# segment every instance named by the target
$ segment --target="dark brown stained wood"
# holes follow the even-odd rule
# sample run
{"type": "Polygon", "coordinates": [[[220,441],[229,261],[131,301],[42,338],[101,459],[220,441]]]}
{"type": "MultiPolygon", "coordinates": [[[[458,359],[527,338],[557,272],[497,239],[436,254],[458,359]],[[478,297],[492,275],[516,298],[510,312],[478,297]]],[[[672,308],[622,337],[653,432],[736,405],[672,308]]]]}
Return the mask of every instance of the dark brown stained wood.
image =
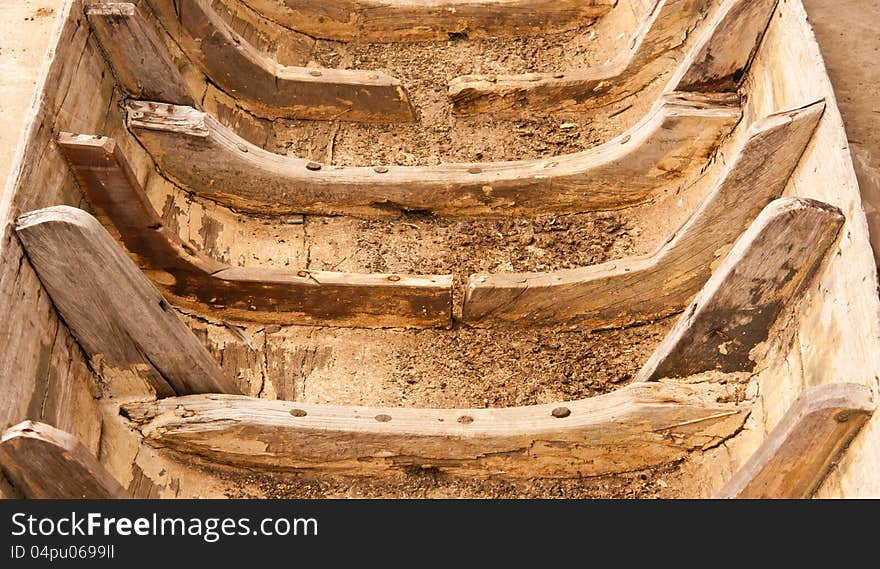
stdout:
{"type": "Polygon", "coordinates": [[[520,478],[533,477],[575,477],[630,471],[683,458],[690,451],[719,444],[741,427],[749,411],[748,405],[718,402],[723,390],[716,384],[677,385],[656,382],[631,384],[611,394],[564,403],[497,409],[426,409],[347,407],[211,395],[186,397],[123,405],[122,412],[140,427],[147,443],[222,464],[259,469],[299,469],[360,475],[381,475],[407,468],[436,468],[460,476],[520,478]],[[559,411],[562,405],[569,413],[559,411]]]}
{"type": "Polygon", "coordinates": [[[136,256],[139,265],[159,288],[176,304],[214,317],[272,323],[332,325],[374,327],[445,327],[451,325],[452,275],[418,276],[379,274],[356,274],[306,270],[294,271],[232,267],[213,260],[181,240],[177,234],[165,226],[152,206],[117,144],[111,138],[61,133],[59,144],[91,203],[100,209],[118,231],[127,249],[136,256]]]}
{"type": "Polygon", "coordinates": [[[651,320],[683,310],[711,275],[711,265],[721,253],[736,240],[769,202],[780,195],[807,145],[824,109],[824,100],[799,109],[777,113],[752,124],[741,147],[725,167],[714,187],[684,225],[654,254],[628,258],[583,268],[536,273],[477,274],[469,277],[463,308],[463,322],[475,326],[511,325],[520,326],[559,324],[588,328],[617,327],[651,320]]]}
{"type": "Polygon", "coordinates": [[[85,7],[87,18],[121,87],[132,97],[183,105],[195,105],[191,92],[153,26],[139,14],[133,3],[96,3],[85,7]]]}
{"type": "Polygon", "coordinates": [[[711,26],[711,31],[706,33],[695,51],[689,56],[672,85],[675,90],[700,92],[711,91],[733,91],[737,89],[757,51],[777,4],[778,0],[725,0],[724,6],[711,26]]]}
{"type": "MultiPolygon", "coordinates": [[[[462,115],[519,110],[526,110],[531,113],[543,111],[580,110],[608,105],[639,92],[652,82],[669,73],[668,69],[688,43],[688,39],[699,22],[704,19],[712,0],[655,0],[643,8],[644,14],[625,50],[610,63],[566,73],[533,73],[513,75],[470,75],[454,78],[448,86],[454,114],[462,115]]],[[[622,0],[619,9],[636,9],[632,0],[622,0]]]]}
{"type": "Polygon", "coordinates": [[[385,42],[450,39],[462,34],[468,37],[488,37],[558,32],[578,27],[606,14],[616,4],[614,0],[333,0],[240,0],[246,5],[287,28],[321,39],[348,41],[352,40],[385,42]]]}
{"type": "Polygon", "coordinates": [[[24,496],[7,480],[2,471],[2,467],[0,467],[0,499],[22,499],[24,496]]]}
{"type": "Polygon", "coordinates": [[[27,499],[122,499],[129,497],[120,484],[76,438],[69,434],[46,424],[30,421],[24,421],[4,431],[0,437],[0,466],[15,487],[27,499]]]}
{"type": "Polygon", "coordinates": [[[19,216],[16,225],[16,233],[26,249],[29,258],[59,313],[93,362],[101,361],[104,368],[132,373],[148,382],[160,397],[178,394],[209,393],[240,393],[238,387],[223,374],[218,364],[181,320],[172,308],[96,219],[83,210],[67,206],[54,206],[19,216]]]}
{"type": "Polygon", "coordinates": [[[661,186],[703,168],[721,140],[741,117],[736,95],[709,96],[671,94],[665,95],[639,125],[607,143],[582,152],[538,160],[485,163],[463,163],[426,167],[387,166],[382,168],[321,166],[318,171],[306,160],[270,153],[243,140],[210,115],[190,108],[132,101],[128,103],[128,126],[167,177],[188,191],[239,210],[263,214],[295,213],[388,215],[405,210],[426,210],[453,216],[500,216],[619,208],[649,199],[661,186]]]}
{"type": "Polygon", "coordinates": [[[804,499],[812,496],[846,448],[868,420],[876,408],[872,390],[865,385],[850,383],[836,383],[809,388],[798,398],[757,450],[718,493],[718,498],[766,499],[804,499]]]}
{"type": "Polygon", "coordinates": [[[639,381],[649,381],[667,377],[685,377],[713,370],[728,372],[752,371],[756,363],[750,358],[750,350],[767,339],[771,327],[784,308],[795,304],[834,243],[845,220],[839,209],[817,201],[801,198],[783,198],[770,202],[739,240],[637,376],[639,381]]]}
{"type": "Polygon", "coordinates": [[[147,0],[160,22],[185,53],[213,83],[255,114],[270,118],[279,117],[318,120],[337,119],[347,121],[380,122],[399,122],[416,120],[407,94],[399,80],[377,71],[367,71],[283,66],[268,58],[229,26],[213,9],[208,0],[147,0]]]}

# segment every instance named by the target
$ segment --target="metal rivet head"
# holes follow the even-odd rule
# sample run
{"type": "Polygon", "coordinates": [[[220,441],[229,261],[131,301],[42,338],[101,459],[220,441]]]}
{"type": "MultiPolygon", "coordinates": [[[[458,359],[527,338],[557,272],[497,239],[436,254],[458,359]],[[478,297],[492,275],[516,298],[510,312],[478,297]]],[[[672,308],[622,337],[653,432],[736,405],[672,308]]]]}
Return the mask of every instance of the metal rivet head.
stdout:
{"type": "Polygon", "coordinates": [[[558,407],[553,409],[551,413],[553,417],[558,418],[563,418],[568,417],[571,413],[570,409],[566,407],[558,407]]]}
{"type": "Polygon", "coordinates": [[[479,174],[482,172],[482,168],[478,167],[472,167],[467,170],[469,174],[479,174]]]}
{"type": "Polygon", "coordinates": [[[320,163],[314,162],[309,162],[305,165],[308,170],[315,171],[321,170],[322,166],[320,163]]]}
{"type": "Polygon", "coordinates": [[[312,70],[308,73],[312,76],[316,77],[320,77],[322,74],[322,72],[317,70],[312,70]]]}
{"type": "Polygon", "coordinates": [[[386,278],[390,281],[393,282],[397,282],[401,280],[401,277],[397,275],[390,275],[386,278]]]}
{"type": "Polygon", "coordinates": [[[290,411],[290,414],[295,417],[302,417],[307,416],[307,412],[306,411],[301,409],[295,408],[290,411]]]}
{"type": "Polygon", "coordinates": [[[237,146],[240,151],[244,153],[245,153],[249,152],[248,148],[243,144],[238,144],[237,146]]]}
{"type": "Polygon", "coordinates": [[[392,420],[392,416],[385,414],[379,414],[374,417],[377,422],[388,422],[392,420]]]}
{"type": "Polygon", "coordinates": [[[304,270],[301,270],[296,273],[297,275],[298,276],[304,278],[309,277],[309,272],[304,270]]]}
{"type": "Polygon", "coordinates": [[[387,173],[390,169],[386,166],[385,166],[379,165],[381,166],[376,166],[373,168],[376,173],[387,173]]]}
{"type": "Polygon", "coordinates": [[[835,416],[836,421],[843,423],[847,422],[850,418],[850,413],[846,411],[842,411],[835,416]]]}
{"type": "Polygon", "coordinates": [[[474,421],[473,417],[465,415],[458,417],[457,422],[461,424],[469,424],[473,422],[474,421]]]}

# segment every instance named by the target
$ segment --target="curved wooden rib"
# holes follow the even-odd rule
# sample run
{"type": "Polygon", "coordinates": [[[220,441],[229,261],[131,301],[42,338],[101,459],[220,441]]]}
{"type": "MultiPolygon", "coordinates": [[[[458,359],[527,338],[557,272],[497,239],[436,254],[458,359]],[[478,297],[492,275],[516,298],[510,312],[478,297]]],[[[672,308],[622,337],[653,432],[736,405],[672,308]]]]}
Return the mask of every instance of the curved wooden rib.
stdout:
{"type": "Polygon", "coordinates": [[[522,215],[543,212],[582,211],[617,208],[644,201],[659,187],[705,165],[723,135],[729,132],[741,116],[736,96],[706,97],[674,94],[667,95],[639,125],[607,143],[583,152],[542,160],[440,165],[435,167],[325,168],[305,160],[273,154],[244,141],[209,115],[189,108],[143,102],[128,103],[128,126],[167,176],[189,191],[239,210],[259,213],[382,214],[404,210],[428,210],[447,215],[470,216],[522,215]]]}
{"type": "Polygon", "coordinates": [[[542,273],[475,275],[469,277],[463,309],[463,320],[474,327],[506,324],[523,326],[561,323],[589,328],[616,327],[650,320],[682,310],[710,277],[712,263],[727,250],[767,203],[779,196],[808,143],[824,109],[824,100],[803,108],[772,115],[751,126],[744,144],[698,209],[670,240],[653,255],[634,257],[584,268],[542,273]]]}
{"type": "Polygon", "coordinates": [[[693,450],[720,443],[740,427],[748,414],[747,406],[717,402],[721,392],[716,385],[632,384],[608,395],[561,404],[499,409],[422,409],[343,407],[217,395],[181,397],[124,405],[123,412],[139,426],[149,444],[199,456],[221,464],[256,468],[307,469],[365,475],[380,475],[396,468],[435,467],[461,476],[540,477],[578,477],[628,471],[677,460],[693,450]]]}
{"type": "Polygon", "coordinates": [[[395,122],[416,120],[407,95],[399,80],[379,72],[282,66],[267,57],[229,26],[213,9],[207,0],[148,0],[159,21],[186,54],[212,82],[256,115],[271,118],[282,117],[319,120],[332,119],[368,122],[395,122]]]}
{"type": "Polygon", "coordinates": [[[458,34],[465,34],[471,37],[486,37],[562,31],[580,26],[606,14],[615,5],[615,0],[330,0],[321,2],[313,0],[242,0],[245,5],[288,28],[317,38],[344,41],[354,40],[387,42],[425,40],[446,40],[458,34]]]}
{"type": "Polygon", "coordinates": [[[165,227],[115,142],[111,138],[61,133],[58,142],[81,186],[92,204],[102,210],[119,233],[122,240],[154,283],[176,304],[202,313],[231,320],[291,324],[308,324],[371,327],[443,327],[451,325],[451,275],[425,276],[407,276],[376,274],[356,274],[316,271],[291,272],[267,269],[231,267],[211,259],[181,240],[177,234],[165,227]]]}
{"type": "MultiPolygon", "coordinates": [[[[636,93],[658,77],[669,64],[666,60],[684,44],[689,33],[707,10],[710,0],[661,0],[647,14],[630,44],[631,48],[614,62],[597,68],[564,74],[540,73],[506,76],[463,76],[450,81],[449,94],[456,114],[464,115],[526,108],[530,111],[596,108],[616,102],[636,93]]],[[[682,64],[673,85],[675,90],[717,92],[735,90],[767,26],[777,0],[727,0],[692,53],[682,64]]]]}
{"type": "Polygon", "coordinates": [[[752,371],[755,364],[751,357],[752,349],[768,338],[772,326],[784,308],[795,304],[834,243],[844,222],[844,216],[838,208],[813,200],[801,198],[781,198],[770,203],[761,213],[737,242],[689,307],[637,375],[637,380],[648,381],[662,378],[685,377],[713,370],[728,372],[752,371]]]}

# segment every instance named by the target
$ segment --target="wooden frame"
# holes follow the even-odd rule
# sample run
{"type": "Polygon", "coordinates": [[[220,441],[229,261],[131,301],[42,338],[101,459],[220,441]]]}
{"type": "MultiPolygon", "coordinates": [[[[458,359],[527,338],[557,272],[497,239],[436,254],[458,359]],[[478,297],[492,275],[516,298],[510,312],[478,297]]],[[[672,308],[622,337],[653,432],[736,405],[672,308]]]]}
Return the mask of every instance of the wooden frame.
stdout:
{"type": "Polygon", "coordinates": [[[119,233],[122,241],[154,283],[177,305],[214,317],[271,323],[378,327],[445,327],[451,325],[452,295],[452,275],[416,276],[384,274],[356,274],[305,270],[293,271],[232,267],[214,260],[196,250],[163,224],[115,141],[106,137],[61,133],[58,142],[89,201],[102,211],[119,233]]]}
{"type": "Polygon", "coordinates": [[[396,469],[435,468],[460,476],[519,478],[530,477],[576,477],[628,471],[677,460],[691,451],[720,443],[739,428],[749,413],[746,405],[716,402],[722,390],[716,384],[678,385],[654,382],[630,385],[610,394],[568,403],[499,409],[419,409],[344,407],[215,395],[174,398],[123,405],[122,412],[140,428],[148,444],[223,464],[258,469],[301,469],[322,472],[383,475],[396,469]]]}
{"type": "Polygon", "coordinates": [[[544,33],[571,29],[604,15],[615,5],[614,0],[440,0],[428,2],[421,0],[331,0],[316,3],[312,0],[240,0],[247,6],[287,28],[317,38],[341,41],[355,40],[391,42],[395,41],[444,40],[458,36],[473,37],[491,37],[497,35],[544,33]]]}
{"type": "Polygon", "coordinates": [[[462,321],[473,326],[515,325],[520,326],[559,324],[588,328],[618,327],[654,319],[681,311],[710,277],[712,264],[742,233],[769,202],[780,195],[806,147],[824,109],[824,101],[798,109],[774,114],[751,125],[742,146],[726,166],[712,190],[684,225],[654,254],[623,259],[589,267],[540,273],[477,274],[469,277],[463,308],[462,321]]]}
{"type": "Polygon", "coordinates": [[[72,435],[46,424],[30,421],[25,421],[5,430],[0,437],[0,466],[16,490],[26,498],[35,499],[121,499],[129,497],[125,489],[83,445],[72,435]]]}
{"type": "Polygon", "coordinates": [[[128,127],[169,179],[188,191],[238,210],[266,214],[293,213],[387,215],[404,210],[427,210],[446,215],[471,216],[498,216],[620,208],[647,200],[657,189],[704,167],[723,136],[733,128],[741,116],[736,95],[709,96],[673,93],[663,96],[651,112],[633,129],[602,145],[582,152],[540,160],[450,164],[431,167],[326,167],[310,161],[270,153],[242,139],[210,115],[190,108],[144,102],[128,102],[128,127]]]}
{"type": "Polygon", "coordinates": [[[267,57],[227,24],[214,10],[207,0],[189,0],[183,3],[172,0],[147,0],[159,22],[186,55],[215,85],[257,116],[272,118],[280,117],[319,120],[336,119],[359,122],[406,122],[415,120],[415,115],[406,92],[398,79],[376,71],[307,68],[280,65],[267,57]]]}
{"type": "MultiPolygon", "coordinates": [[[[449,93],[455,114],[468,115],[528,109],[530,113],[545,111],[578,110],[606,106],[635,94],[662,75],[670,63],[687,43],[687,38],[709,9],[710,0],[660,0],[649,9],[630,42],[628,49],[610,64],[571,73],[537,73],[488,77],[476,75],[457,77],[450,82],[449,93]]],[[[678,73],[676,90],[689,91],[722,92],[735,90],[758,45],[778,0],[724,0],[703,36],[678,73]]]]}
{"type": "Polygon", "coordinates": [[[52,301],[95,367],[107,378],[133,376],[143,380],[159,397],[199,393],[240,393],[238,386],[224,375],[216,361],[179,318],[176,313],[95,218],[83,210],[68,206],[53,206],[20,216],[16,223],[16,232],[52,301]]]}
{"type": "Polygon", "coordinates": [[[771,327],[785,307],[795,304],[834,244],[845,220],[839,209],[815,200],[799,198],[781,198],[770,203],[759,215],[734,246],[697,296],[636,377],[642,382],[667,377],[684,377],[714,370],[725,372],[753,371],[755,364],[750,355],[756,346],[768,338],[771,327]]]}
{"type": "Polygon", "coordinates": [[[876,407],[873,390],[865,385],[850,383],[835,383],[808,388],[794,403],[779,423],[767,436],[760,447],[741,467],[717,494],[718,498],[785,499],[802,499],[812,497],[842,453],[870,418],[876,407]]]}

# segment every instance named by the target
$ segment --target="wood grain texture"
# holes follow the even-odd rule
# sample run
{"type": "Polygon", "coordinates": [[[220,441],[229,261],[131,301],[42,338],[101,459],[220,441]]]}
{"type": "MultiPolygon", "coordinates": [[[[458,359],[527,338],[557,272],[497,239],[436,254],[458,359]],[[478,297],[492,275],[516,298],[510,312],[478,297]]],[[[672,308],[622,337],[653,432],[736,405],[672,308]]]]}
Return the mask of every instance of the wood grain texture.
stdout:
{"type": "Polygon", "coordinates": [[[500,216],[619,208],[648,199],[660,187],[703,167],[724,135],[732,129],[740,117],[737,96],[683,95],[665,95],[639,125],[605,144],[577,153],[540,160],[449,164],[431,167],[328,167],[297,158],[273,154],[244,141],[209,115],[190,108],[143,102],[128,102],[128,126],[167,177],[188,191],[236,209],[263,214],[295,213],[385,215],[403,210],[425,210],[453,216],[500,216]]]}
{"type": "Polygon", "coordinates": [[[59,144],[91,203],[102,211],[117,230],[127,249],[136,256],[138,264],[152,280],[175,304],[215,317],[272,323],[357,326],[370,327],[443,327],[451,325],[452,295],[452,275],[418,276],[379,274],[358,274],[300,270],[288,271],[269,269],[232,267],[214,260],[193,248],[162,222],[115,141],[111,138],[61,133],[59,144]]]}
{"type": "Polygon", "coordinates": [[[772,325],[784,308],[795,304],[835,242],[845,219],[838,209],[818,201],[800,198],[783,198],[770,202],[734,246],[689,307],[638,374],[636,380],[649,381],[667,377],[685,377],[713,370],[728,372],[752,371],[756,365],[749,355],[753,348],[767,339],[772,325]]]}
{"type": "Polygon", "coordinates": [[[463,309],[463,322],[475,326],[511,325],[520,326],[562,324],[586,328],[617,327],[650,320],[682,310],[710,277],[712,263],[727,250],[769,202],[779,196],[805,148],[824,109],[824,102],[820,101],[803,108],[774,114],[751,125],[744,142],[720,175],[714,187],[685,224],[655,254],[628,258],[589,267],[541,273],[476,274],[469,277],[463,309]]]}
{"type": "Polygon", "coordinates": [[[804,499],[813,495],[841,454],[868,420],[876,407],[872,390],[865,385],[849,383],[833,383],[808,389],[798,398],[778,424],[767,436],[761,446],[736,473],[720,491],[717,498],[783,499],[804,499]]]}
{"type": "MultiPolygon", "coordinates": [[[[360,122],[403,122],[416,120],[407,94],[399,80],[377,71],[368,71],[284,66],[267,57],[232,28],[216,13],[208,0],[147,0],[158,20],[183,51],[212,82],[253,113],[261,117],[321,120],[335,119],[360,122]]],[[[140,97],[147,100],[169,101],[140,97]]]]}
{"type": "MultiPolygon", "coordinates": [[[[465,116],[481,113],[516,111],[541,112],[571,110],[583,110],[605,106],[637,93],[668,71],[686,47],[694,42],[690,37],[696,35],[694,30],[705,17],[713,0],[654,0],[644,9],[641,23],[637,27],[626,47],[611,63],[566,73],[534,73],[511,75],[470,75],[457,77],[450,81],[448,94],[455,114],[465,116]]],[[[614,10],[636,9],[632,1],[623,0],[614,10]]]]}
{"type": "Polygon", "coordinates": [[[331,0],[320,2],[310,0],[241,0],[244,4],[287,28],[317,38],[342,41],[356,40],[389,42],[425,40],[446,40],[458,34],[465,34],[469,37],[488,37],[558,32],[578,27],[606,14],[615,4],[614,0],[331,0]]]}
{"type": "Polygon", "coordinates": [[[87,18],[121,87],[132,97],[183,105],[195,105],[195,100],[182,76],[152,24],[146,21],[133,4],[108,2],[89,5],[84,8],[87,18]]]}
{"type": "Polygon", "coordinates": [[[76,438],[69,434],[46,424],[29,421],[24,421],[4,431],[0,440],[0,466],[15,487],[25,498],[36,499],[121,499],[129,497],[120,484],[76,438]]]}
{"type": "Polygon", "coordinates": [[[724,6],[694,52],[686,60],[672,86],[675,90],[700,92],[711,91],[732,91],[737,89],[746,73],[752,60],[760,45],[778,0],[725,0],[724,6]]]}
{"type": "Polygon", "coordinates": [[[83,210],[67,206],[54,206],[23,215],[17,221],[16,232],[50,297],[82,347],[93,360],[100,359],[105,367],[131,371],[148,382],[159,396],[200,393],[240,393],[238,387],[222,373],[219,365],[178,317],[174,311],[96,219],[83,210]]]}
{"type": "Polygon", "coordinates": [[[366,475],[382,475],[397,469],[434,467],[461,476],[526,477],[575,477],[634,470],[679,459],[690,451],[718,444],[738,429],[748,415],[748,406],[719,402],[719,385],[673,385],[655,382],[646,384],[632,384],[613,393],[589,399],[556,404],[500,409],[423,409],[344,407],[210,395],[126,404],[122,412],[140,427],[148,444],[198,456],[218,463],[261,469],[297,469],[366,475]]]}

